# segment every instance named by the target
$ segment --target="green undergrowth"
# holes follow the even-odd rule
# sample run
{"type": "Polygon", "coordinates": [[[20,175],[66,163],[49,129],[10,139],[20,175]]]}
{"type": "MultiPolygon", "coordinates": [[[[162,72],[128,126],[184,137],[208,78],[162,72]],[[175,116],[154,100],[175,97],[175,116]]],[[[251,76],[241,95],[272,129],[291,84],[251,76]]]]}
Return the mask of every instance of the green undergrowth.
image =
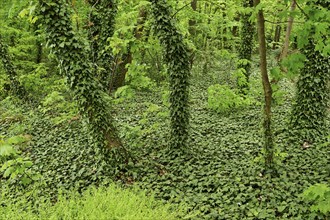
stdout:
{"type": "Polygon", "coordinates": [[[183,215],[184,206],[174,207],[156,200],[152,197],[147,195],[142,191],[136,188],[132,189],[123,189],[112,184],[105,188],[90,188],[81,195],[76,193],[63,194],[58,197],[58,201],[54,204],[46,198],[39,198],[39,202],[36,204],[27,206],[28,201],[24,199],[15,204],[8,203],[0,207],[0,219],[26,219],[30,220],[57,219],[65,220],[74,219],[101,219],[99,220],[125,219],[129,220],[136,219],[169,219],[178,219],[178,216],[183,215]]]}
{"type": "MultiPolygon", "coordinates": [[[[172,155],[168,148],[169,123],[168,104],[168,92],[137,92],[130,99],[117,102],[113,111],[125,145],[133,156],[132,160],[120,167],[112,168],[105,166],[102,158],[97,151],[83,121],[79,115],[66,116],[55,121],[51,119],[62,115],[46,111],[24,110],[19,106],[9,107],[2,111],[0,135],[7,137],[23,134],[31,135],[32,140],[25,152],[33,161],[31,169],[41,174],[44,185],[37,189],[38,193],[56,200],[58,189],[78,189],[81,193],[91,185],[97,185],[114,180],[123,184],[136,184],[154,194],[157,199],[179,204],[183,202],[187,204],[187,213],[191,212],[196,213],[190,218],[203,219],[325,219],[325,214],[316,209],[312,210],[313,202],[306,200],[300,195],[310,186],[319,183],[330,185],[330,165],[329,143],[314,143],[305,148],[304,140],[290,141],[287,128],[287,120],[290,110],[293,91],[289,83],[282,85],[286,92],[274,106],[273,121],[276,145],[275,159],[277,172],[273,179],[263,172],[262,155],[262,106],[252,105],[222,114],[208,109],[207,88],[215,84],[223,84],[224,78],[214,78],[209,75],[195,76],[191,87],[191,98],[189,102],[191,109],[191,123],[189,144],[184,155],[172,155]]],[[[0,182],[12,189],[16,183],[2,178],[0,182]]],[[[258,87],[254,92],[255,100],[262,101],[258,87]]],[[[258,77],[257,73],[252,73],[253,81],[258,77]]],[[[16,198],[17,194],[9,193],[11,198],[16,198]]]]}

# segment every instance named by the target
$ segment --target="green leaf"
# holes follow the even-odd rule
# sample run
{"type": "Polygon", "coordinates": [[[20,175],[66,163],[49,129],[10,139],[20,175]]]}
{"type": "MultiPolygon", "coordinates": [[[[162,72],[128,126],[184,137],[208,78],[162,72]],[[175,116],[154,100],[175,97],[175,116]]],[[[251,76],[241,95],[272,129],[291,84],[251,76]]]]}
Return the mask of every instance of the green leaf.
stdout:
{"type": "Polygon", "coordinates": [[[16,155],[17,152],[16,151],[13,147],[12,145],[8,144],[4,144],[0,145],[0,156],[5,156],[16,155]]]}

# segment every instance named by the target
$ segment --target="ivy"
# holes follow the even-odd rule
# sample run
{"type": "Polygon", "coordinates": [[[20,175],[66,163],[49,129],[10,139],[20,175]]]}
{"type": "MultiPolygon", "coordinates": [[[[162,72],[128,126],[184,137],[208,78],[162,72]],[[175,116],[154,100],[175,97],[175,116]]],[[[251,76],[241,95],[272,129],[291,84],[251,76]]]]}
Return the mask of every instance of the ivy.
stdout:
{"type": "Polygon", "coordinates": [[[73,29],[70,17],[71,15],[67,1],[63,0],[58,1],[48,0],[40,0],[40,12],[42,15],[42,22],[46,29],[48,44],[52,51],[56,56],[61,69],[67,80],[67,82],[74,95],[79,107],[80,114],[87,118],[91,132],[95,138],[98,144],[102,145],[101,152],[108,156],[109,149],[116,150],[118,147],[122,149],[122,144],[118,136],[117,131],[113,123],[113,119],[110,113],[110,107],[106,100],[106,94],[102,91],[100,83],[95,79],[94,75],[92,62],[88,58],[88,54],[89,50],[82,40],[78,38],[73,29]]]}
{"type": "Polygon", "coordinates": [[[115,2],[111,0],[94,0],[89,2],[92,7],[90,15],[89,28],[92,52],[92,58],[93,62],[96,66],[99,73],[99,78],[106,92],[110,91],[113,86],[114,78],[114,71],[112,70],[113,64],[113,56],[110,49],[107,47],[108,43],[108,39],[112,37],[114,32],[115,18],[117,12],[117,8],[115,2]]]}
{"type": "Polygon", "coordinates": [[[330,77],[330,56],[323,50],[319,50],[319,45],[326,42],[330,28],[328,24],[327,31],[321,31],[322,35],[315,24],[324,24],[327,17],[324,17],[324,10],[329,11],[328,9],[322,7],[321,1],[317,1],[309,4],[306,10],[308,13],[308,19],[304,27],[309,31],[307,35],[305,31],[301,31],[298,40],[300,43],[302,53],[306,58],[297,83],[297,91],[291,117],[291,125],[297,133],[297,134],[302,141],[313,142],[319,137],[323,137],[326,126],[325,120],[327,113],[327,109],[329,105],[329,89],[328,85],[330,77]]]}
{"type": "Polygon", "coordinates": [[[243,0],[243,6],[247,12],[243,13],[242,13],[241,17],[242,21],[241,36],[241,43],[239,49],[239,59],[241,60],[245,60],[248,62],[241,62],[237,65],[239,70],[241,68],[245,70],[243,72],[245,80],[245,83],[237,84],[240,88],[242,94],[246,94],[249,86],[248,84],[249,80],[249,77],[251,73],[251,59],[252,55],[254,38],[255,30],[254,24],[250,21],[250,18],[252,14],[251,8],[253,7],[253,0],[243,0]]]}
{"type": "Polygon", "coordinates": [[[0,36],[0,58],[2,62],[4,69],[5,69],[11,84],[10,84],[8,89],[13,95],[17,95],[19,98],[23,99],[27,97],[27,93],[25,90],[25,89],[20,83],[18,79],[18,75],[12,62],[10,56],[8,52],[8,48],[7,47],[4,43],[1,34],[0,36]]]}
{"type": "Polygon", "coordinates": [[[171,134],[170,145],[172,149],[185,149],[187,146],[189,119],[188,99],[189,97],[188,91],[189,83],[188,81],[190,73],[190,65],[187,45],[184,43],[182,34],[178,30],[175,25],[175,21],[172,15],[170,6],[166,2],[165,0],[151,0],[153,10],[152,10],[155,20],[155,28],[158,34],[161,44],[165,47],[164,59],[168,66],[168,70],[170,75],[170,107],[171,129],[171,134]]]}

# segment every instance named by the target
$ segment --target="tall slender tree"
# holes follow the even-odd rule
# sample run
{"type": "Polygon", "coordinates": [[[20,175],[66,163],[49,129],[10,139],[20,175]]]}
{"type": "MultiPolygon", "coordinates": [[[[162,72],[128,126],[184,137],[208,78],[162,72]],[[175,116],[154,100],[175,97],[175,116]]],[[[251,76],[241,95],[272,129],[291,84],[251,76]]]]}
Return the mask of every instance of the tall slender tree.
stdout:
{"type": "MultiPolygon", "coordinates": [[[[263,120],[264,137],[265,165],[266,171],[272,171],[273,169],[274,145],[273,140],[273,136],[271,124],[271,117],[272,113],[271,109],[272,97],[272,90],[267,71],[266,47],[265,26],[265,21],[262,9],[260,9],[257,13],[258,40],[259,42],[260,64],[261,75],[264,93],[265,102],[264,107],[264,122],[263,120]]],[[[254,4],[256,8],[260,4],[260,0],[254,0],[254,4]]]]}
{"type": "MultiPolygon", "coordinates": [[[[281,61],[287,56],[289,48],[291,32],[292,31],[294,18],[292,14],[290,14],[289,17],[287,24],[286,33],[284,42],[282,50],[278,60],[281,61]]],[[[293,13],[296,7],[296,1],[294,0],[292,0],[290,8],[290,13],[293,13]]]]}

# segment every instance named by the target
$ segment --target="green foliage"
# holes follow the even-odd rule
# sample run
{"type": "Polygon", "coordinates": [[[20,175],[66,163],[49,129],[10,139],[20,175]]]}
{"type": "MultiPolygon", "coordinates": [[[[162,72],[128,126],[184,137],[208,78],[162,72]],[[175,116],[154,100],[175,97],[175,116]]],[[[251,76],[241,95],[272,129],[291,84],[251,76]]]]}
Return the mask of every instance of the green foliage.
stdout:
{"type": "Polygon", "coordinates": [[[330,212],[330,188],[328,185],[324,184],[316,184],[312,186],[311,186],[303,192],[302,197],[308,201],[310,201],[314,204],[310,208],[312,212],[318,212],[318,211],[325,215],[329,216],[330,212]]]}
{"type": "Polygon", "coordinates": [[[61,196],[60,194],[58,201],[54,204],[48,200],[41,200],[37,205],[30,207],[28,201],[24,199],[16,204],[8,203],[0,207],[0,219],[63,219],[67,220],[72,219],[107,219],[111,220],[120,219],[164,219],[168,220],[173,219],[179,219],[178,216],[183,215],[185,206],[175,207],[168,204],[164,204],[156,200],[151,196],[147,196],[144,192],[136,188],[130,189],[123,189],[112,184],[108,187],[94,188],[90,188],[81,195],[72,192],[67,196],[61,196]]]}
{"type": "Polygon", "coordinates": [[[29,169],[32,165],[32,161],[27,157],[23,158],[20,154],[18,147],[19,145],[22,149],[22,145],[29,141],[30,136],[14,136],[5,140],[0,139],[0,165],[2,165],[0,169],[0,173],[2,173],[3,178],[7,178],[13,181],[17,180],[24,185],[30,184],[33,180],[37,180],[38,176],[29,169]]]}
{"type": "Polygon", "coordinates": [[[291,124],[297,132],[298,137],[302,140],[306,140],[312,142],[326,134],[327,130],[325,129],[326,125],[325,120],[327,113],[329,98],[329,89],[328,84],[330,75],[328,73],[330,62],[330,57],[324,57],[320,52],[316,51],[313,41],[311,41],[304,49],[304,54],[306,57],[303,68],[300,73],[299,79],[297,83],[297,88],[295,100],[295,104],[293,107],[291,118],[291,124]]]}
{"type": "Polygon", "coordinates": [[[298,47],[301,48],[308,47],[310,39],[313,39],[313,43],[317,52],[321,53],[325,57],[330,55],[330,45],[329,47],[330,42],[329,38],[330,28],[330,19],[328,15],[329,13],[329,2],[326,0],[313,0],[311,1],[306,1],[307,3],[303,10],[304,10],[305,21],[300,27],[297,34],[297,39],[298,47]]]}
{"type": "MultiPolygon", "coordinates": [[[[312,76],[322,79],[316,71],[323,67],[323,73],[328,73],[327,61],[320,61],[326,57],[328,45],[328,19],[325,8],[312,6],[315,1],[297,1],[300,7],[293,13],[287,11],[288,1],[281,2],[266,0],[259,7],[265,12],[267,41],[269,45],[273,45],[273,31],[278,24],[284,27],[289,14],[295,17],[293,34],[298,35],[298,45],[304,47],[301,54],[296,51],[284,61],[288,74],[284,74],[269,61],[272,80],[282,80],[273,87],[276,104],[273,109],[276,175],[272,177],[264,173],[260,106],[262,87],[255,59],[239,58],[239,33],[244,31],[243,16],[250,14],[251,10],[241,6],[243,1],[222,1],[216,0],[198,1],[196,11],[190,7],[191,0],[147,1],[134,0],[124,1],[87,1],[45,0],[36,9],[30,0],[1,1],[0,16],[1,33],[17,73],[17,78],[32,98],[36,98],[36,105],[29,106],[15,97],[8,97],[4,87],[11,80],[0,65],[0,134],[4,143],[19,135],[32,137],[31,142],[4,144],[1,153],[8,155],[0,158],[2,164],[10,161],[0,173],[0,219],[85,218],[107,219],[111,216],[133,219],[149,216],[141,214],[164,206],[150,198],[144,200],[150,207],[136,198],[146,198],[138,193],[129,194],[110,189],[89,189],[90,185],[99,186],[114,181],[130,185],[139,185],[164,201],[179,204],[183,201],[188,205],[187,209],[181,210],[171,206],[167,209],[178,213],[173,214],[161,211],[150,215],[151,219],[165,218],[211,219],[326,219],[327,215],[320,191],[314,190],[319,197],[311,196],[316,201],[308,201],[299,195],[314,183],[329,183],[329,141],[321,145],[305,142],[303,146],[288,141],[286,120],[291,106],[293,86],[299,71],[304,71],[304,66],[311,70],[305,82],[316,89],[324,85],[312,76]],[[190,115],[190,134],[185,146],[188,152],[175,151],[168,136],[178,137],[184,133],[173,134],[172,114],[184,122],[188,107],[190,115]],[[99,148],[104,139],[103,131],[110,128],[115,121],[120,125],[118,134],[133,158],[129,160],[122,160],[126,153],[114,147],[109,155],[99,148]],[[126,84],[114,93],[114,98],[105,94],[101,84],[108,83],[103,77],[109,77],[118,65],[127,66],[126,84]],[[307,52],[306,35],[318,46],[311,51],[318,51],[323,57],[312,65],[303,63],[315,59],[307,52]],[[48,46],[56,54],[47,57],[46,44],[37,24],[47,22],[48,46]],[[29,174],[40,173],[42,178],[27,185],[22,184],[23,171],[29,174]],[[189,85],[189,100],[185,99],[189,72],[187,66],[192,67],[193,73],[189,85]],[[30,12],[43,9],[43,16],[35,16],[30,12]],[[237,89],[249,86],[245,96],[237,89]],[[250,66],[249,81],[244,75],[248,73],[244,66],[250,66]],[[214,112],[207,107],[212,97],[214,112]],[[147,15],[141,20],[140,12],[144,10],[147,15]],[[175,87],[167,89],[168,80],[175,87]],[[96,134],[97,140],[91,138],[90,133],[96,134]],[[125,58],[132,56],[127,65],[125,58]],[[57,68],[55,59],[62,68],[57,68]],[[60,189],[66,190],[59,196],[60,189]],[[88,124],[82,118],[90,119],[88,124]],[[161,53],[165,45],[165,55],[161,53]],[[113,17],[117,14],[115,25],[113,17]],[[179,106],[185,102],[184,109],[179,106]]],[[[311,92],[301,95],[311,97],[320,108],[316,97],[311,92]]],[[[177,132],[181,132],[183,124],[178,122],[177,132]]],[[[269,54],[269,60],[275,60],[274,52],[269,54]]],[[[322,119],[329,123],[326,112],[322,119]]],[[[253,52],[258,45],[244,52],[253,52]]],[[[302,114],[310,112],[304,107],[302,114]]],[[[328,126],[324,126],[324,131],[329,132],[328,126]]],[[[327,1],[316,1],[324,5],[327,1]]]]}
{"type": "Polygon", "coordinates": [[[298,82],[297,83],[297,90],[291,118],[291,125],[295,130],[300,139],[312,142],[319,138],[324,137],[327,133],[325,119],[329,105],[329,85],[330,73],[329,75],[330,58],[328,49],[325,45],[329,44],[329,32],[330,28],[329,23],[329,4],[324,1],[312,1],[306,4],[304,15],[306,16],[304,24],[298,35],[298,46],[305,57],[304,66],[301,70],[298,82]]]}
{"type": "Polygon", "coordinates": [[[0,58],[4,67],[4,69],[5,69],[11,84],[9,85],[9,89],[12,93],[12,95],[16,95],[21,98],[26,98],[27,96],[27,94],[24,88],[20,83],[18,79],[18,76],[11,59],[6,45],[2,42],[3,40],[0,32],[0,58]]]}
{"type": "Polygon", "coordinates": [[[304,65],[304,61],[306,58],[306,56],[304,54],[300,53],[293,53],[285,58],[282,62],[282,65],[286,67],[287,69],[287,77],[289,78],[293,78],[297,76],[299,72],[303,69],[304,65]]]}
{"type": "Polygon", "coordinates": [[[49,119],[53,121],[54,124],[58,124],[69,121],[70,119],[74,117],[78,114],[77,109],[76,103],[72,101],[73,102],[68,102],[63,95],[56,91],[54,91],[45,97],[45,99],[41,102],[40,111],[45,114],[49,115],[49,119]]]}
{"type": "Polygon", "coordinates": [[[115,77],[113,68],[113,57],[111,49],[107,47],[108,43],[108,39],[111,38],[114,32],[115,18],[117,10],[116,1],[108,0],[96,0],[87,2],[91,5],[90,19],[89,22],[89,32],[91,44],[92,60],[94,64],[98,70],[99,77],[98,77],[104,88],[104,91],[107,92],[111,89],[114,78],[115,77]]]}
{"type": "MultiPolygon", "coordinates": [[[[329,161],[328,147],[319,148],[311,147],[305,150],[298,144],[293,144],[286,141],[283,129],[287,129],[285,118],[291,105],[289,101],[274,107],[274,131],[278,133],[274,140],[277,146],[275,153],[275,163],[277,163],[278,174],[271,178],[267,175],[263,175],[262,134],[260,130],[260,122],[262,118],[259,107],[252,106],[234,114],[216,114],[204,107],[207,102],[207,90],[202,88],[208,84],[212,84],[212,80],[208,80],[204,77],[202,82],[198,80],[192,80],[191,128],[192,126],[191,140],[188,142],[191,150],[190,158],[185,158],[184,164],[181,157],[170,157],[163,149],[167,146],[166,135],[168,131],[166,127],[168,122],[159,118],[156,113],[161,110],[159,104],[150,108],[156,111],[148,113],[142,128],[152,128],[152,132],[144,133],[144,136],[133,135],[128,138],[128,145],[135,145],[138,140],[141,147],[132,150],[138,159],[138,170],[136,179],[142,187],[154,191],[159,198],[173,202],[186,201],[190,210],[199,211],[200,213],[197,218],[208,219],[310,219],[311,210],[299,195],[311,184],[328,180],[329,175],[324,168],[329,161]],[[160,123],[157,127],[153,127],[153,123],[160,123]],[[254,161],[256,157],[262,158],[258,161],[254,161]]],[[[141,111],[141,105],[130,106],[127,115],[121,115],[120,120],[124,122],[130,120],[128,124],[134,128],[141,125],[142,113],[135,113],[141,111]]],[[[155,103],[160,103],[159,98],[148,97],[144,94],[138,95],[140,104],[151,99],[155,103]]],[[[121,104],[118,108],[122,109],[126,104],[121,104]]],[[[323,214],[317,219],[324,219],[323,214]]],[[[145,109],[149,108],[148,104],[145,109]]]]}
{"type": "MultiPolygon", "coordinates": [[[[120,147],[121,143],[118,137],[116,129],[113,124],[113,121],[107,101],[106,96],[101,89],[99,81],[95,79],[94,70],[92,63],[88,58],[88,49],[81,39],[77,36],[73,29],[70,17],[70,8],[66,1],[44,1],[40,1],[40,12],[42,15],[42,21],[47,31],[47,35],[48,43],[53,52],[56,56],[62,71],[67,80],[67,82],[77,101],[79,108],[80,115],[87,117],[91,132],[93,134],[98,144],[102,146],[100,150],[108,155],[108,149],[114,147],[120,147]]],[[[110,154],[105,158],[110,159],[110,154]]]]}
{"type": "Polygon", "coordinates": [[[215,84],[217,85],[213,85],[208,88],[208,107],[213,110],[219,113],[227,113],[233,110],[233,109],[237,109],[246,107],[252,104],[253,100],[249,97],[243,97],[238,94],[228,86],[227,85],[223,85],[215,84]]]}
{"type": "Polygon", "coordinates": [[[154,89],[156,85],[155,84],[147,75],[148,71],[148,66],[144,64],[140,64],[134,60],[133,59],[132,63],[127,65],[128,70],[126,78],[126,80],[130,86],[134,88],[134,89],[143,90],[149,89],[150,90],[154,89]]]}
{"type": "MultiPolygon", "coordinates": [[[[246,12],[242,14],[241,18],[243,21],[242,20],[241,37],[241,43],[239,49],[239,59],[241,60],[245,60],[247,61],[238,63],[238,69],[240,68],[245,69],[243,73],[245,77],[246,82],[250,81],[249,80],[251,65],[251,59],[253,50],[255,29],[254,25],[250,19],[252,12],[250,11],[251,12],[246,12]]],[[[253,0],[243,0],[243,6],[247,11],[253,7],[253,0]]],[[[242,94],[247,94],[248,86],[248,84],[237,83],[240,89],[242,94]]]]}
{"type": "Polygon", "coordinates": [[[175,21],[171,15],[171,10],[166,1],[162,0],[161,1],[151,0],[155,22],[155,29],[156,29],[161,43],[164,47],[165,51],[164,58],[167,65],[170,78],[169,87],[170,85],[170,114],[171,122],[170,145],[172,150],[186,149],[187,145],[189,122],[189,116],[188,101],[189,93],[188,89],[189,83],[190,68],[188,52],[188,48],[184,42],[182,34],[178,30],[175,25],[175,21]]]}

